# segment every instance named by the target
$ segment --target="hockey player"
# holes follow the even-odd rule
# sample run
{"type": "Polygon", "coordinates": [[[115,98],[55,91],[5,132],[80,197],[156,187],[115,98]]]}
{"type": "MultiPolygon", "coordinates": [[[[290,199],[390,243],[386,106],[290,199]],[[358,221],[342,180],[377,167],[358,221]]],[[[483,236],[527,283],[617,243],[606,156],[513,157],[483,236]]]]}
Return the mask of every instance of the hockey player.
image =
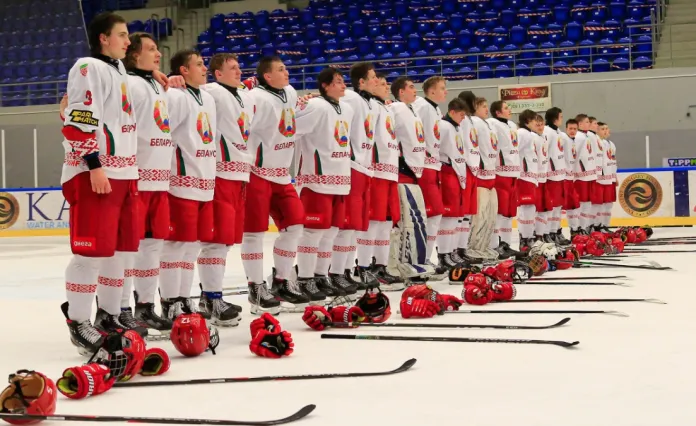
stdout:
{"type": "Polygon", "coordinates": [[[440,189],[440,175],[441,165],[439,153],[440,143],[439,123],[443,116],[438,104],[445,102],[447,94],[446,81],[442,76],[435,76],[427,79],[423,84],[423,90],[426,98],[417,97],[413,104],[413,108],[417,115],[421,118],[425,135],[426,147],[424,167],[421,178],[417,181],[424,197],[427,219],[426,229],[428,234],[426,257],[427,261],[435,268],[431,261],[432,253],[435,245],[443,210],[442,195],[440,189]]]}
{"type": "Polygon", "coordinates": [[[598,136],[602,150],[602,172],[600,176],[598,173],[597,181],[602,192],[602,204],[598,213],[599,218],[595,222],[600,224],[594,228],[602,232],[610,232],[608,227],[611,215],[611,209],[615,198],[614,183],[614,167],[615,161],[613,157],[613,152],[611,144],[607,139],[609,133],[608,124],[600,122],[598,125],[598,136]]]}
{"type": "Polygon", "coordinates": [[[479,137],[471,117],[475,111],[475,101],[476,97],[471,91],[464,91],[457,96],[464,101],[467,106],[467,117],[461,124],[464,140],[465,150],[463,154],[467,165],[466,186],[463,196],[462,202],[463,208],[463,218],[456,232],[457,248],[452,256],[452,260],[457,263],[464,262],[466,257],[466,251],[468,247],[472,220],[473,216],[477,214],[478,208],[478,194],[477,190],[478,184],[478,177],[481,161],[479,147],[479,137]]]}
{"type": "Polygon", "coordinates": [[[456,98],[448,103],[447,112],[439,124],[440,136],[440,145],[439,158],[442,163],[441,172],[441,182],[443,209],[443,216],[437,238],[438,254],[438,267],[448,270],[458,265],[453,259],[453,254],[457,246],[457,237],[456,230],[463,216],[464,208],[463,204],[467,179],[467,167],[464,155],[466,150],[465,141],[466,137],[461,126],[466,117],[467,105],[463,100],[456,98]]]}
{"type": "Polygon", "coordinates": [[[215,187],[213,199],[214,233],[211,239],[202,240],[201,249],[197,262],[202,291],[199,306],[202,314],[214,324],[222,326],[236,326],[240,319],[241,307],[229,303],[222,299],[223,282],[228,251],[231,246],[242,242],[244,222],[244,200],[251,166],[252,154],[247,148],[251,123],[254,118],[254,105],[247,91],[238,89],[241,84],[241,71],[236,55],[228,53],[220,53],[213,56],[209,64],[210,71],[217,81],[200,87],[214,98],[217,118],[215,139],[217,153],[215,187]]]}
{"type": "Polygon", "coordinates": [[[535,148],[538,160],[536,209],[535,228],[536,241],[542,240],[546,243],[552,242],[548,233],[548,221],[550,209],[546,193],[547,176],[549,168],[549,147],[544,135],[544,118],[540,115],[536,115],[534,132],[535,148]]]}
{"type": "Polygon", "coordinates": [[[499,153],[496,174],[495,185],[498,202],[498,211],[494,236],[495,242],[491,244],[498,247],[498,252],[501,258],[508,258],[519,253],[510,248],[512,232],[512,219],[517,216],[517,197],[515,186],[520,174],[520,167],[519,146],[517,138],[517,127],[511,119],[512,113],[507,103],[500,101],[494,101],[490,108],[492,117],[487,120],[492,129],[497,134],[499,153]]]}
{"type": "Polygon", "coordinates": [[[254,154],[249,183],[246,190],[245,216],[243,241],[241,249],[242,259],[249,286],[249,299],[252,313],[275,312],[279,309],[276,297],[284,310],[302,310],[310,303],[307,295],[290,280],[298,244],[305,220],[304,207],[291,181],[290,172],[295,146],[297,93],[289,83],[289,74],[282,61],[277,57],[264,57],[259,62],[257,69],[258,86],[249,92],[256,109],[246,147],[254,154]],[[269,214],[273,219],[280,232],[274,244],[274,267],[270,279],[272,296],[268,291],[266,282],[263,278],[263,237],[268,228],[269,214]]]}
{"type": "Polygon", "coordinates": [[[571,238],[578,233],[583,234],[587,233],[592,222],[592,210],[591,195],[593,183],[596,179],[596,166],[595,168],[596,157],[594,153],[596,149],[596,143],[588,135],[589,126],[590,124],[587,114],[579,114],[576,118],[579,130],[575,139],[575,145],[577,152],[577,160],[574,173],[575,179],[575,186],[580,206],[580,221],[579,228],[575,230],[571,230],[571,238]]]}
{"type": "Polygon", "coordinates": [[[91,57],[80,58],[70,71],[68,82],[68,98],[63,129],[65,155],[61,179],[63,195],[70,206],[70,240],[73,256],[66,270],[66,291],[68,301],[61,306],[69,328],[72,342],[84,353],[94,353],[103,343],[103,336],[90,322],[91,308],[97,286],[113,288],[108,303],[98,310],[95,325],[105,331],[126,327],[119,323],[121,291],[124,279],[124,253],[138,251],[139,237],[137,230],[136,208],[138,169],[136,163],[136,119],[133,113],[127,73],[120,59],[124,58],[130,42],[125,19],[109,12],[94,17],[88,28],[88,35],[91,57]]]}
{"type": "Polygon", "coordinates": [[[611,212],[613,205],[617,199],[617,190],[618,184],[617,171],[618,169],[616,157],[616,145],[610,140],[611,132],[610,127],[607,125],[605,136],[609,144],[610,154],[611,159],[609,163],[612,179],[611,189],[607,188],[608,194],[605,194],[605,201],[607,204],[605,212],[605,221],[604,226],[609,228],[611,221],[611,212]]]}
{"type": "Polygon", "coordinates": [[[477,211],[472,221],[467,257],[477,263],[484,259],[498,259],[498,252],[489,248],[494,231],[498,208],[498,202],[495,187],[496,168],[498,161],[498,141],[496,132],[492,130],[490,124],[486,121],[489,117],[489,108],[485,98],[476,98],[474,102],[475,111],[472,120],[478,137],[481,165],[477,175],[477,211]]]}
{"type": "Polygon", "coordinates": [[[596,231],[601,231],[601,225],[603,216],[604,192],[604,185],[610,183],[608,176],[604,175],[603,165],[605,157],[606,148],[604,142],[599,134],[599,123],[595,117],[589,117],[590,125],[588,133],[588,138],[593,141],[593,148],[595,155],[595,161],[596,179],[592,185],[591,194],[592,211],[591,216],[590,228],[587,232],[596,231]]]}
{"type": "Polygon", "coordinates": [[[519,206],[518,211],[518,228],[520,236],[519,249],[523,252],[529,251],[533,242],[538,192],[538,166],[539,162],[537,154],[535,133],[532,129],[535,125],[537,114],[530,110],[524,110],[519,117],[518,141],[519,145],[521,168],[520,177],[516,186],[519,206]]]}
{"type": "MultiPolygon", "coordinates": [[[[575,140],[578,130],[578,122],[574,119],[570,119],[566,121],[565,132],[560,132],[560,138],[563,144],[563,149],[566,162],[566,176],[564,182],[564,201],[563,208],[566,212],[566,216],[570,231],[573,231],[579,227],[579,210],[580,204],[574,184],[574,172],[577,160],[577,149],[575,140]]],[[[564,239],[564,236],[558,239],[564,239]]]]}
{"type": "Polygon", "coordinates": [[[172,321],[181,314],[198,311],[191,297],[194,263],[200,251],[200,241],[208,241],[212,239],[215,225],[212,200],[214,195],[216,168],[215,134],[217,134],[215,101],[211,95],[200,90],[200,86],[206,83],[207,69],[200,54],[192,50],[182,50],[170,59],[172,74],[182,76],[187,88],[174,90],[168,93],[171,134],[175,151],[171,163],[169,198],[170,212],[170,233],[163,245],[160,276],[160,292],[163,315],[172,321]]]}
{"type": "Polygon", "coordinates": [[[548,148],[548,169],[544,195],[547,206],[551,209],[548,219],[548,228],[547,232],[551,241],[560,245],[567,245],[571,242],[564,238],[561,229],[561,211],[564,201],[564,193],[565,187],[564,183],[567,173],[566,157],[564,151],[564,143],[561,139],[559,132],[559,127],[563,122],[563,114],[561,109],[557,107],[553,107],[546,111],[545,117],[546,125],[543,132],[548,148]]]}

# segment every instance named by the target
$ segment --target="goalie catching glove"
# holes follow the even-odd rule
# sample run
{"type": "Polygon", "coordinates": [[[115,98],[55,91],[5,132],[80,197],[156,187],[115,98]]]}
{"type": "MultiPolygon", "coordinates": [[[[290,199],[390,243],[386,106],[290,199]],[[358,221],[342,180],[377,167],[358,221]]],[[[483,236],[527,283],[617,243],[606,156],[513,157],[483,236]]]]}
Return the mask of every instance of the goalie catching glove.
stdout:
{"type": "Polygon", "coordinates": [[[291,334],[287,331],[283,331],[278,320],[268,313],[264,313],[261,317],[252,321],[250,325],[251,337],[250,348],[251,352],[261,357],[272,358],[279,358],[283,356],[289,356],[294,350],[294,345],[291,334]]]}
{"type": "Polygon", "coordinates": [[[350,307],[346,306],[338,306],[329,308],[328,310],[321,306],[307,306],[302,318],[309,327],[317,331],[321,331],[331,326],[342,327],[357,327],[359,323],[364,322],[366,318],[365,314],[359,307],[355,306],[350,307]]]}

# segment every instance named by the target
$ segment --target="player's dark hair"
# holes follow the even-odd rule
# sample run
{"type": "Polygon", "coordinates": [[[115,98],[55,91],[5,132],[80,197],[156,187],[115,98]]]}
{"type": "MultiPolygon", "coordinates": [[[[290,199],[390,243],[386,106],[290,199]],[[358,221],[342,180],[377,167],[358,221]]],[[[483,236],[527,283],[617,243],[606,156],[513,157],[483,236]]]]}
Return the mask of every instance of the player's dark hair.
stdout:
{"type": "Polygon", "coordinates": [[[595,122],[598,120],[594,117],[592,116],[589,116],[588,119],[591,122],[589,123],[595,122]]]}
{"type": "Polygon", "coordinates": [[[376,78],[379,79],[387,79],[387,75],[385,73],[381,72],[376,72],[376,78]]]}
{"type": "Polygon", "coordinates": [[[143,32],[137,32],[129,35],[129,37],[131,44],[128,46],[125,58],[123,60],[125,68],[129,71],[131,71],[137,68],[137,60],[134,55],[142,52],[143,39],[148,39],[152,40],[157,47],[157,42],[152,34],[147,33],[143,32]]]}
{"type": "Polygon", "coordinates": [[[215,71],[221,70],[225,63],[231,60],[238,62],[238,56],[233,53],[216,53],[211,59],[208,66],[210,74],[215,78],[215,71]]]}
{"type": "Polygon", "coordinates": [[[273,68],[273,64],[277,62],[282,63],[282,60],[277,56],[264,56],[259,62],[256,69],[257,78],[260,84],[267,84],[267,83],[263,74],[271,72],[273,68]]]}
{"type": "Polygon", "coordinates": [[[397,78],[391,85],[391,92],[396,100],[400,100],[399,94],[401,90],[405,90],[409,82],[413,81],[411,78],[402,76],[397,78]]]}
{"type": "Polygon", "coordinates": [[[342,75],[338,69],[330,67],[326,67],[318,74],[317,78],[318,88],[320,93],[323,97],[327,97],[325,85],[327,86],[331,85],[336,75],[342,75]]]}
{"type": "Polygon", "coordinates": [[[553,107],[546,111],[545,116],[545,120],[547,125],[552,125],[559,117],[562,112],[563,111],[559,108],[557,107],[553,107]]]}
{"type": "Polygon", "coordinates": [[[502,113],[502,109],[504,104],[504,101],[503,101],[497,100],[499,101],[494,101],[490,106],[490,112],[493,117],[497,117],[499,113],[502,113]]]}
{"type": "Polygon", "coordinates": [[[581,113],[576,116],[575,119],[578,123],[585,120],[586,119],[588,119],[588,115],[584,114],[581,113]]]}
{"type": "Polygon", "coordinates": [[[368,62],[360,62],[353,65],[350,69],[350,73],[351,85],[357,92],[360,88],[360,79],[366,79],[370,71],[375,69],[373,64],[368,62]]]}
{"type": "Polygon", "coordinates": [[[481,97],[476,97],[474,101],[475,110],[476,109],[477,109],[482,105],[487,103],[487,101],[485,98],[481,97]]]}
{"type": "Polygon", "coordinates": [[[462,100],[458,98],[453,98],[448,104],[448,111],[463,112],[467,112],[468,108],[465,102],[462,100]]]}
{"type": "Polygon", "coordinates": [[[185,49],[175,53],[170,60],[171,75],[181,75],[180,67],[188,67],[190,60],[193,56],[200,56],[200,53],[198,51],[191,49],[185,49]]]}
{"type": "Polygon", "coordinates": [[[533,121],[535,121],[538,114],[531,110],[527,109],[521,112],[519,116],[519,126],[522,127],[527,127],[528,129],[528,124],[533,121]]]}
{"type": "Polygon", "coordinates": [[[575,119],[571,119],[573,118],[566,120],[566,127],[567,127],[572,124],[578,126],[578,121],[575,119]]]}
{"type": "Polygon", "coordinates": [[[102,53],[100,37],[103,34],[109,37],[114,26],[121,23],[126,24],[126,20],[122,17],[112,12],[104,12],[93,18],[88,27],[87,34],[88,32],[88,41],[90,48],[90,53],[93,55],[97,55],[102,53]]]}
{"type": "Polygon", "coordinates": [[[607,124],[603,122],[599,122],[597,123],[598,127],[606,126],[607,124]]]}
{"type": "Polygon", "coordinates": [[[462,99],[466,104],[468,108],[467,112],[469,115],[474,114],[475,110],[475,101],[476,97],[473,92],[469,91],[464,91],[459,93],[458,98],[462,99]]]}

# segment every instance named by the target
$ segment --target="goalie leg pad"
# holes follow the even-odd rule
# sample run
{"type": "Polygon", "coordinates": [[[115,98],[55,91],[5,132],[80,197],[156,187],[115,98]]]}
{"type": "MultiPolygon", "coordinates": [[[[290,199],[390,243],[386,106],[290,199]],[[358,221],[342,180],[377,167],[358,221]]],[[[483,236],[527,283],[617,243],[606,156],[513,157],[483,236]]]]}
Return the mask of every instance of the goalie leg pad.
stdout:
{"type": "Polygon", "coordinates": [[[497,195],[495,189],[487,189],[479,186],[477,189],[478,193],[478,212],[473,218],[473,222],[470,235],[468,253],[473,256],[486,259],[492,257],[488,250],[488,246],[493,232],[494,231],[498,208],[497,203],[497,195]]]}

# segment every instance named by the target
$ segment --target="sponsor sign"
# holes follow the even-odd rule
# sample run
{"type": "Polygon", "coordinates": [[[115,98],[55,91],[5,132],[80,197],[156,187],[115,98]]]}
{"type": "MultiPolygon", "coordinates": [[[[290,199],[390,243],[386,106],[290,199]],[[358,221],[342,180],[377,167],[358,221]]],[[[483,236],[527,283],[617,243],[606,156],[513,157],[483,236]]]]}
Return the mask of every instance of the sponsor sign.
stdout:
{"type": "Polygon", "coordinates": [[[542,111],[546,111],[552,107],[551,94],[551,84],[531,84],[529,85],[499,86],[498,88],[499,100],[506,102],[511,109],[513,113],[518,114],[527,109],[529,109],[537,112],[542,111]]]}

